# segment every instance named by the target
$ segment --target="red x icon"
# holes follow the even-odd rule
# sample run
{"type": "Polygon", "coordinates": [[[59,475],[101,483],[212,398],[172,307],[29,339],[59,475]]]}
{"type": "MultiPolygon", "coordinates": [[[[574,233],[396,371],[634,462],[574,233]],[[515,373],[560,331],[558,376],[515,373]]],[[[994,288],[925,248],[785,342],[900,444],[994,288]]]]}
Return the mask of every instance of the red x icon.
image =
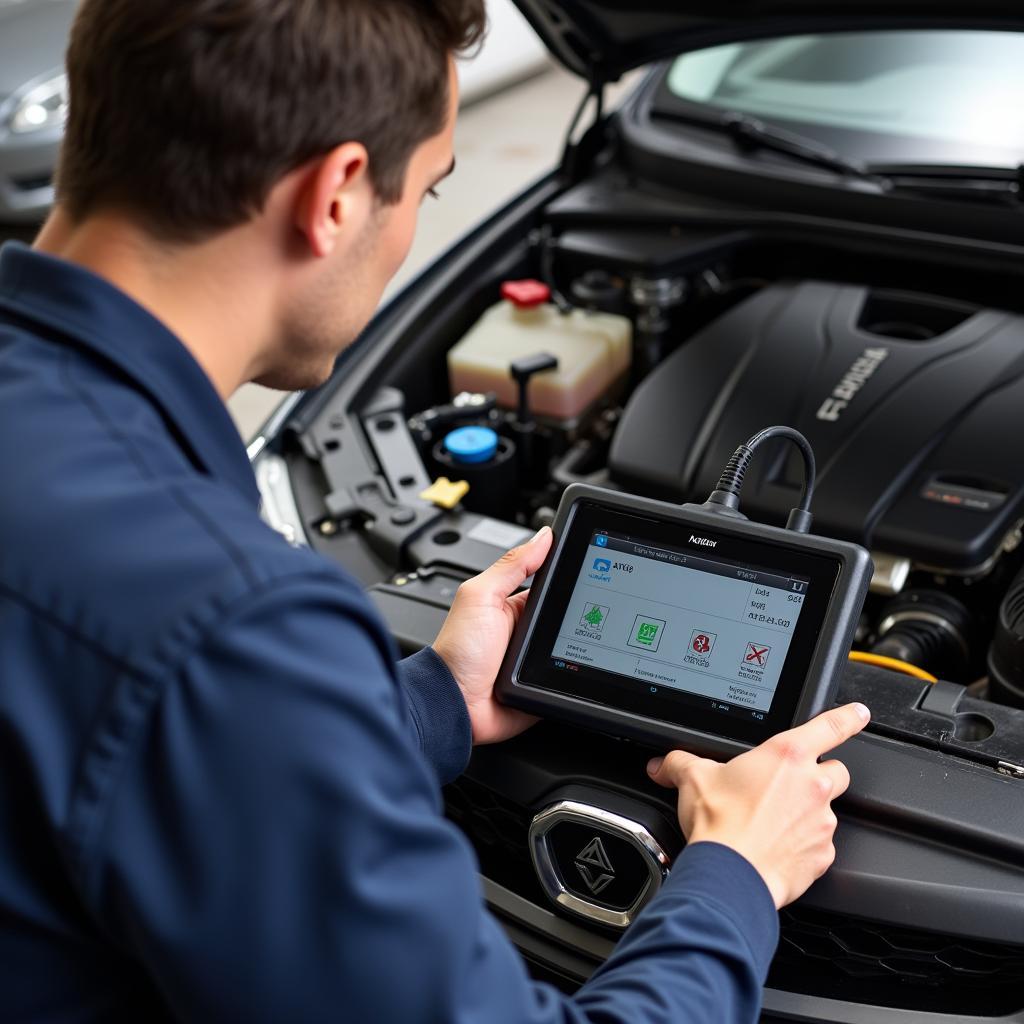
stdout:
{"type": "Polygon", "coordinates": [[[753,664],[763,668],[771,649],[770,647],[748,643],[746,648],[745,663],[753,664]]]}

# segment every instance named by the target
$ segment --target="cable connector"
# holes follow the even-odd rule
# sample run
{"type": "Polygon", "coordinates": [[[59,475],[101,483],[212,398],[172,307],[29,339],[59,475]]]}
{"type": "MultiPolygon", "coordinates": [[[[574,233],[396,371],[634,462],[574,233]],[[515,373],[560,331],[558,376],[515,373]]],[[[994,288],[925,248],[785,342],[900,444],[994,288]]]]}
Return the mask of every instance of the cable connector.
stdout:
{"type": "Polygon", "coordinates": [[[736,449],[720,477],[717,486],[703,507],[709,511],[735,518],[746,518],[739,510],[740,498],[745,475],[757,448],[765,442],[777,438],[784,438],[795,444],[802,454],[805,468],[804,484],[799,505],[790,512],[786,528],[796,532],[809,533],[813,518],[810,509],[816,477],[816,467],[813,451],[805,436],[790,427],[776,426],[766,428],[736,449]]]}
{"type": "Polygon", "coordinates": [[[800,508],[795,508],[791,510],[787,520],[786,529],[797,532],[804,533],[809,533],[813,520],[813,516],[810,512],[800,508]]]}

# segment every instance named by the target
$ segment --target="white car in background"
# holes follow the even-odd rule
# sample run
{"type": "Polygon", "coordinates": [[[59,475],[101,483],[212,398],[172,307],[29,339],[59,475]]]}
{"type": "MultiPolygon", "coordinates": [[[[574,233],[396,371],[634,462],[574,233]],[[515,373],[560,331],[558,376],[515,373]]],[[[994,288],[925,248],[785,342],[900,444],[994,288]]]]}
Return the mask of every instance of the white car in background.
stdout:
{"type": "Polygon", "coordinates": [[[76,4],[75,0],[0,0],[0,221],[11,223],[32,223],[43,219],[53,200],[53,173],[62,136],[67,105],[66,80],[63,71],[64,51],[76,4]]]}

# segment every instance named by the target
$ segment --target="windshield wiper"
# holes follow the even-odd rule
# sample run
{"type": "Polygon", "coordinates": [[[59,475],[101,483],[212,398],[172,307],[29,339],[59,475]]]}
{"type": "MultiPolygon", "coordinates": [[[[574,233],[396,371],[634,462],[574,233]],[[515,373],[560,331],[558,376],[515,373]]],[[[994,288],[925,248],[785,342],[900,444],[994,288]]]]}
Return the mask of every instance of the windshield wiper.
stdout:
{"type": "Polygon", "coordinates": [[[1009,168],[975,165],[899,164],[864,164],[843,156],[818,140],[768,124],[755,117],[736,111],[676,110],[658,112],[658,116],[722,133],[730,138],[739,149],[750,151],[763,150],[790,156],[807,164],[829,170],[842,176],[872,183],[881,191],[914,193],[931,198],[1014,206],[1024,203],[1024,166],[1009,168]]]}
{"type": "Polygon", "coordinates": [[[886,179],[893,191],[913,192],[928,197],[958,201],[972,201],[998,205],[1019,206],[1024,198],[1024,165],[1014,168],[973,165],[892,164],[877,164],[870,167],[871,171],[886,179]]]}
{"type": "Polygon", "coordinates": [[[845,157],[817,140],[767,124],[759,119],[737,111],[718,113],[674,110],[670,112],[659,111],[659,116],[719,132],[728,136],[739,149],[750,151],[763,150],[789,156],[813,166],[832,171],[843,176],[872,182],[884,188],[886,183],[884,178],[868,167],[845,157]]]}

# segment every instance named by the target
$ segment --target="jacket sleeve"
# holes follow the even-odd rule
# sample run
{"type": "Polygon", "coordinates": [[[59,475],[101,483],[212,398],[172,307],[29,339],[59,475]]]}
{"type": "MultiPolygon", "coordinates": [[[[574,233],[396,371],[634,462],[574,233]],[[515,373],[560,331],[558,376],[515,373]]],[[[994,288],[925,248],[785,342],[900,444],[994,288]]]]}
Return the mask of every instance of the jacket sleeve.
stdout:
{"type": "Polygon", "coordinates": [[[105,933],[146,970],[175,1018],[183,1020],[402,1022],[406,1024],[702,1024],[754,1022],[777,921],[767,892],[749,865],[724,848],[702,843],[683,854],[672,878],[593,980],[572,998],[529,979],[517,952],[483,906],[474,855],[461,834],[443,818],[437,779],[412,739],[385,637],[347,592],[326,580],[280,585],[232,612],[157,692],[140,681],[123,734],[111,739],[110,789],[98,810],[82,891],[105,933]]]}
{"type": "Polygon", "coordinates": [[[446,663],[430,646],[397,663],[397,672],[409,711],[409,724],[425,757],[432,764],[442,786],[460,776],[467,766],[472,747],[471,727],[464,697],[446,663]]]}

